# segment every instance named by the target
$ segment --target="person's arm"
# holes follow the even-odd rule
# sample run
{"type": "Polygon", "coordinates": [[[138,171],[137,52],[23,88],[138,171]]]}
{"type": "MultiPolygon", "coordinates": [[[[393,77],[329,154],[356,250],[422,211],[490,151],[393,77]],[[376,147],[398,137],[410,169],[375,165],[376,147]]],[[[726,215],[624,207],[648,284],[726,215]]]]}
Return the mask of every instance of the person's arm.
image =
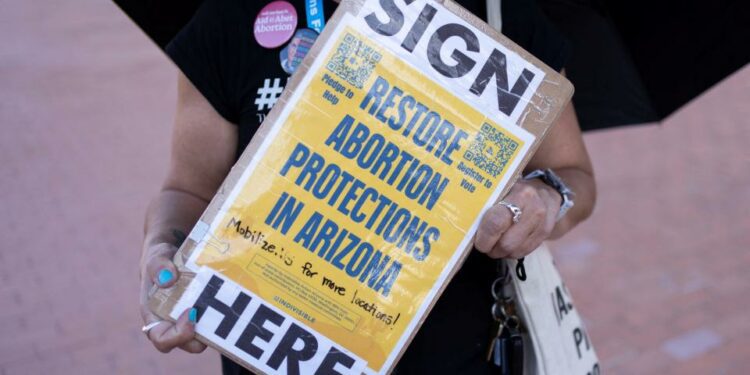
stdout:
{"type": "Polygon", "coordinates": [[[475,239],[475,248],[493,258],[520,258],[526,256],[546,240],[559,238],[591,214],[596,200],[596,191],[592,165],[585,147],[572,102],[563,111],[557,122],[553,126],[526,168],[526,172],[538,169],[550,168],[575,192],[574,205],[560,221],[555,221],[563,199],[556,190],[538,179],[526,181],[518,180],[504,200],[520,207],[522,211],[520,223],[512,223],[512,215],[506,206],[495,205],[486,212],[480,224],[475,239]]]}
{"type": "MultiPolygon", "coordinates": [[[[574,200],[575,204],[554,227],[549,239],[555,239],[559,238],[581,222],[588,218],[592,212],[596,201],[596,189],[593,168],[583,141],[581,132],[572,101],[564,110],[556,124],[542,143],[538,151],[526,168],[527,172],[537,169],[551,168],[571,189],[575,194],[574,200]]],[[[559,209],[562,198],[556,190],[537,179],[533,182],[538,182],[556,198],[555,203],[559,209]]]]}
{"type": "MultiPolygon", "coordinates": [[[[144,230],[145,234],[141,262],[141,284],[140,309],[145,324],[161,320],[149,310],[146,302],[148,293],[154,283],[161,287],[170,287],[178,279],[178,273],[172,261],[174,254],[204,210],[233,165],[237,142],[237,127],[220,116],[184,75],[180,74],[178,80],[178,97],[169,171],[161,190],[151,203],[147,212],[144,230]]],[[[163,352],[168,352],[177,347],[189,352],[197,353],[205,350],[205,345],[194,339],[194,328],[189,309],[181,315],[176,324],[163,322],[151,329],[147,335],[157,349],[163,352]]]]}

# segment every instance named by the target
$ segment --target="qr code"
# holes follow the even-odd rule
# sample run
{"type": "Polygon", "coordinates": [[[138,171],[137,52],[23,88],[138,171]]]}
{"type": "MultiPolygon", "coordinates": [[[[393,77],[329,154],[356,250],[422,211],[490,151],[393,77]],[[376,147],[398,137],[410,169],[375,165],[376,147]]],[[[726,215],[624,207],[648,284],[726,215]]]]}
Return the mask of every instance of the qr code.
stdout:
{"type": "Polygon", "coordinates": [[[462,157],[472,163],[478,168],[496,177],[504,170],[507,164],[516,152],[519,146],[518,142],[510,138],[487,123],[484,123],[467,150],[462,157]]]}
{"type": "Polygon", "coordinates": [[[327,69],[347,82],[361,89],[371,74],[374,68],[382,58],[381,54],[358,38],[349,33],[347,33],[335,52],[334,56],[327,62],[327,69]]]}

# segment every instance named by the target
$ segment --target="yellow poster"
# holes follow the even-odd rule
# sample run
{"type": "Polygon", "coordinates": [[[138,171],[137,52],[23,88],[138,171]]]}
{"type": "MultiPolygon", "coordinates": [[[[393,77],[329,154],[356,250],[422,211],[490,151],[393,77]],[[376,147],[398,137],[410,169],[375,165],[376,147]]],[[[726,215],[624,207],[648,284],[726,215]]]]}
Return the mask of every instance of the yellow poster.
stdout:
{"type": "Polygon", "coordinates": [[[296,360],[301,369],[324,366],[375,373],[389,369],[472,238],[482,213],[494,202],[535,138],[514,124],[500,123],[452,92],[394,49],[377,43],[363,33],[351,15],[338,25],[280,116],[199,243],[186,265],[200,274],[175,312],[200,300],[208,306],[196,329],[204,336],[226,341],[232,353],[263,371],[274,372],[286,361],[296,360]],[[290,329],[303,329],[319,341],[288,337],[290,329]],[[281,360],[277,352],[284,345],[296,355],[281,360]],[[231,291],[219,290],[228,283],[234,286],[231,291]],[[320,355],[307,352],[313,345],[320,355]]]}

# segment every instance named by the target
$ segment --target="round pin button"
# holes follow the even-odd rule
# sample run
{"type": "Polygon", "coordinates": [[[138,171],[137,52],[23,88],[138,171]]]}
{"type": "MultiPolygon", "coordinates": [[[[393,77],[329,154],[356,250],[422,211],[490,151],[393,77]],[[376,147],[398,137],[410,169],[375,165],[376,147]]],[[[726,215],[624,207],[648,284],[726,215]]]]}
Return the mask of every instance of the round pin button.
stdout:
{"type": "Polygon", "coordinates": [[[291,38],[295,31],[298,20],[297,14],[295,9],[288,1],[279,0],[267,4],[258,14],[254,22],[254,36],[259,45],[266,48],[276,48],[284,44],[291,38]]]}
{"type": "Polygon", "coordinates": [[[303,28],[296,31],[289,44],[289,45],[280,52],[281,64],[284,71],[288,74],[293,74],[311,48],[318,36],[317,32],[311,29],[303,28]]]}

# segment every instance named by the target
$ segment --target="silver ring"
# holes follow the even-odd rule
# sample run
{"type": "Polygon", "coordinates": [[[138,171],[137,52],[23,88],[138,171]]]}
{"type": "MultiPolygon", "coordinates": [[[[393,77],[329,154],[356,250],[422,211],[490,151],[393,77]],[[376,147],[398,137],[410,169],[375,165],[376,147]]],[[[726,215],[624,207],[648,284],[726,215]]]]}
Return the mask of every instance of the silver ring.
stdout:
{"type": "Polygon", "coordinates": [[[504,201],[500,201],[498,204],[502,205],[509,209],[513,216],[512,219],[513,223],[516,224],[520,222],[522,211],[519,207],[511,203],[504,201]]]}
{"type": "Polygon", "coordinates": [[[155,321],[143,326],[141,329],[142,332],[148,336],[149,331],[161,323],[165,321],[163,320],[157,320],[159,321],[155,321]]]}

